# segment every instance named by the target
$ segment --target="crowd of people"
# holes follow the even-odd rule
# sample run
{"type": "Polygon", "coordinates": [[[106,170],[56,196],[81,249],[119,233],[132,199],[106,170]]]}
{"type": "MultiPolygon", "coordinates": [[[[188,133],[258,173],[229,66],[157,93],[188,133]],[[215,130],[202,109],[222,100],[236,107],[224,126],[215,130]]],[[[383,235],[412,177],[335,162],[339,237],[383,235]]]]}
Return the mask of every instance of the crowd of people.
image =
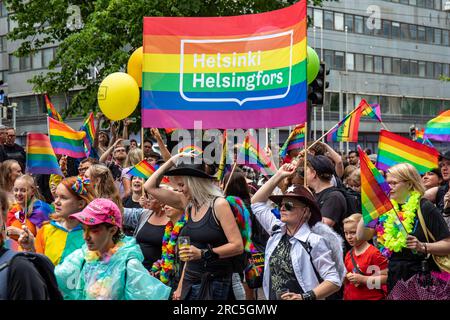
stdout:
{"type": "MultiPolygon", "coordinates": [[[[362,215],[360,166],[358,152],[339,153],[323,142],[312,144],[306,155],[303,149],[290,150],[273,176],[265,177],[248,165],[234,165],[220,181],[217,177],[218,164],[194,163],[195,153],[178,153],[172,156],[157,128],[140,144],[135,140],[127,140],[129,122],[125,121],[121,138],[112,124],[109,131],[101,130],[99,117],[92,157],[79,159],[58,155],[63,175],[26,175],[24,148],[15,143],[15,130],[0,126],[0,299],[94,299],[248,300],[257,299],[280,300],[374,300],[389,299],[396,286],[424,273],[424,263],[428,272],[448,282],[450,274],[430,256],[443,257],[450,254],[450,151],[441,154],[439,166],[421,176],[413,166],[402,162],[382,173],[390,188],[389,196],[396,211],[390,211],[369,223],[365,223],[362,215]],[[146,180],[129,174],[128,170],[144,159],[157,170],[146,180]],[[393,240],[389,231],[395,224],[397,213],[407,233],[393,240]]],[[[376,155],[365,149],[371,161],[376,163],[376,155]]]]}

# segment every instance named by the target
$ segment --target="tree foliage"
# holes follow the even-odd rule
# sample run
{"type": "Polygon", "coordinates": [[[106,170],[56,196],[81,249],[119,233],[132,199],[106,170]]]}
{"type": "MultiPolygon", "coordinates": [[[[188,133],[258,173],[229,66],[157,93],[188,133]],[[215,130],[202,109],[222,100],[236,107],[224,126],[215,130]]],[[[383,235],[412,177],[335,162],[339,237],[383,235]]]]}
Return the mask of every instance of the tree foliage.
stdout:
{"type": "MultiPolygon", "coordinates": [[[[125,71],[126,64],[131,53],[142,44],[142,22],[144,16],[224,16],[264,12],[281,8],[293,4],[299,0],[135,0],[34,0],[30,1],[16,0],[4,0],[12,20],[17,21],[17,27],[8,35],[8,39],[21,41],[21,45],[14,54],[18,56],[27,56],[42,48],[53,45],[58,47],[55,58],[50,64],[48,72],[38,74],[29,80],[36,92],[47,92],[51,94],[65,93],[74,88],[83,88],[74,98],[66,111],[66,115],[84,114],[97,108],[96,98],[98,87],[102,79],[112,72],[125,71]],[[71,13],[68,9],[68,5],[76,5],[80,10],[83,26],[79,29],[71,30],[66,26],[71,13]],[[94,66],[99,69],[99,74],[95,79],[87,75],[94,66]]],[[[321,5],[323,0],[307,0],[310,4],[321,5]]]]}

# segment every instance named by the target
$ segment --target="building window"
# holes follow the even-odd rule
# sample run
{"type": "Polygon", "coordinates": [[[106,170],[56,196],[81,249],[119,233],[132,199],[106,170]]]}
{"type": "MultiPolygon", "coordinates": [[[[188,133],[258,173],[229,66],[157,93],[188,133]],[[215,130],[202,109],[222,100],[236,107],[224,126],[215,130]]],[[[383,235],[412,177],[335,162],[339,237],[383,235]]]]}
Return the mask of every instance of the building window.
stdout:
{"type": "Polygon", "coordinates": [[[21,57],[20,60],[20,70],[31,70],[31,60],[30,56],[25,56],[27,57],[21,57]]]}
{"type": "Polygon", "coordinates": [[[397,22],[392,22],[392,38],[395,39],[399,39],[400,37],[400,24],[397,22]]]}
{"type": "Polygon", "coordinates": [[[373,35],[374,33],[373,26],[370,22],[369,24],[369,19],[368,17],[364,17],[364,34],[369,35],[373,35]]]}
{"type": "Polygon", "coordinates": [[[441,43],[441,29],[439,29],[435,28],[434,31],[434,43],[438,45],[442,44],[441,43]]]}
{"type": "Polygon", "coordinates": [[[0,52],[4,52],[7,51],[7,42],[6,35],[2,36],[0,36],[0,52]]]}
{"type": "Polygon", "coordinates": [[[32,68],[35,69],[41,69],[43,67],[42,60],[42,50],[38,50],[40,51],[36,51],[34,55],[32,57],[32,68]]]}
{"type": "Polygon", "coordinates": [[[401,38],[402,40],[406,40],[406,41],[410,39],[409,29],[409,25],[404,23],[402,23],[401,26],[401,38]]]}
{"type": "Polygon", "coordinates": [[[319,9],[314,9],[314,16],[313,18],[314,22],[314,26],[319,28],[323,28],[323,11],[319,9]]]}
{"type": "Polygon", "coordinates": [[[391,37],[391,22],[386,20],[383,20],[382,23],[383,32],[383,36],[389,38],[391,37]]]}
{"type": "Polygon", "coordinates": [[[333,55],[333,51],[331,50],[324,50],[324,60],[327,66],[334,67],[333,55]]]}
{"type": "Polygon", "coordinates": [[[449,46],[449,31],[447,30],[443,30],[442,33],[442,45],[447,46],[449,46]]]}
{"type": "Polygon", "coordinates": [[[434,9],[437,10],[441,10],[441,0],[434,0],[434,9]]]}
{"type": "Polygon", "coordinates": [[[410,75],[415,76],[419,75],[418,74],[418,62],[416,61],[410,61],[410,75]]]}
{"type": "Polygon", "coordinates": [[[417,4],[417,0],[409,0],[409,4],[413,6],[416,6],[417,4]]]}
{"type": "Polygon", "coordinates": [[[52,60],[54,59],[54,48],[49,48],[42,50],[43,58],[43,67],[47,68],[52,60]]]}
{"type": "Polygon", "coordinates": [[[436,78],[439,78],[442,74],[442,67],[441,63],[434,63],[435,69],[434,73],[436,78]]]}
{"type": "Polygon", "coordinates": [[[338,13],[336,12],[334,16],[334,29],[339,31],[343,31],[344,29],[344,14],[342,13],[338,13]]]}
{"type": "Polygon", "coordinates": [[[426,31],[426,42],[431,44],[432,42],[433,44],[434,38],[433,40],[434,36],[434,32],[433,28],[429,27],[425,27],[426,31]]]}
{"type": "Polygon", "coordinates": [[[36,115],[41,113],[39,108],[37,96],[26,96],[24,97],[17,97],[12,99],[11,98],[12,102],[16,102],[18,106],[17,111],[17,115],[20,116],[25,116],[36,115]]]}
{"type": "Polygon", "coordinates": [[[392,72],[392,61],[391,63],[392,59],[389,57],[384,57],[383,59],[384,69],[384,73],[387,74],[391,74],[392,72]]]}
{"type": "Polygon", "coordinates": [[[358,71],[364,71],[364,55],[362,54],[355,54],[355,70],[358,71]]]}
{"type": "Polygon", "coordinates": [[[347,31],[351,33],[355,32],[354,31],[353,20],[353,15],[349,14],[345,14],[345,26],[347,26],[347,31]]]}
{"type": "Polygon", "coordinates": [[[347,53],[346,56],[346,66],[347,70],[354,70],[354,54],[352,53],[347,53]]]}
{"type": "Polygon", "coordinates": [[[20,70],[20,58],[17,57],[13,55],[9,55],[9,69],[11,72],[15,72],[20,70]]]}
{"type": "Polygon", "coordinates": [[[355,32],[358,33],[362,34],[364,30],[363,27],[363,17],[361,16],[355,16],[354,18],[355,28],[355,32]]]}
{"type": "Polygon", "coordinates": [[[434,78],[434,66],[433,62],[426,62],[426,77],[429,78],[434,78]]]}
{"type": "Polygon", "coordinates": [[[334,24],[333,12],[329,11],[324,11],[324,29],[328,29],[333,30],[334,24]]]}
{"type": "Polygon", "coordinates": [[[373,56],[371,55],[365,55],[365,71],[368,72],[373,72],[373,56]]]}
{"type": "Polygon", "coordinates": [[[409,25],[409,31],[410,39],[414,41],[418,40],[417,39],[417,25],[409,25]]]}
{"type": "Polygon", "coordinates": [[[374,59],[374,72],[377,73],[383,73],[383,58],[380,56],[375,56],[374,59]]]}
{"type": "Polygon", "coordinates": [[[401,74],[404,75],[409,75],[410,70],[409,69],[409,60],[406,60],[402,59],[401,62],[401,74]]]}
{"type": "Polygon", "coordinates": [[[425,42],[426,40],[426,38],[425,27],[422,26],[418,26],[418,41],[425,42]]]}
{"type": "Polygon", "coordinates": [[[424,62],[420,62],[418,63],[419,71],[419,77],[425,77],[426,75],[426,63],[424,62]]]}
{"type": "Polygon", "coordinates": [[[0,7],[0,16],[3,17],[7,16],[8,14],[8,13],[5,3],[2,1],[1,0],[0,7]]]}
{"type": "Polygon", "coordinates": [[[401,66],[400,59],[396,58],[391,59],[393,60],[392,67],[392,73],[398,75],[402,72],[399,71],[401,70],[401,66]]]}
{"type": "Polygon", "coordinates": [[[336,51],[335,54],[335,58],[334,62],[335,69],[340,70],[344,70],[344,52],[338,51],[336,51]]]}
{"type": "Polygon", "coordinates": [[[443,75],[448,76],[450,76],[450,65],[448,64],[443,64],[443,69],[442,71],[443,75]]]}

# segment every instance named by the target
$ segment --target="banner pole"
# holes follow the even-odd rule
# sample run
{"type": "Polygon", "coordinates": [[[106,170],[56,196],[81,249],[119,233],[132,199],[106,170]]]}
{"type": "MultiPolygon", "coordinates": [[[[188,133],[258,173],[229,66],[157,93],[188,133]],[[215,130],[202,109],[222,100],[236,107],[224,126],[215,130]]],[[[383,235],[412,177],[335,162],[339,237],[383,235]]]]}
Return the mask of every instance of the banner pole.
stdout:
{"type": "Polygon", "coordinates": [[[306,121],[305,124],[305,134],[304,151],[304,170],[303,174],[304,180],[304,187],[307,188],[307,180],[306,176],[307,164],[307,156],[308,148],[307,144],[308,140],[308,125],[306,121]]]}

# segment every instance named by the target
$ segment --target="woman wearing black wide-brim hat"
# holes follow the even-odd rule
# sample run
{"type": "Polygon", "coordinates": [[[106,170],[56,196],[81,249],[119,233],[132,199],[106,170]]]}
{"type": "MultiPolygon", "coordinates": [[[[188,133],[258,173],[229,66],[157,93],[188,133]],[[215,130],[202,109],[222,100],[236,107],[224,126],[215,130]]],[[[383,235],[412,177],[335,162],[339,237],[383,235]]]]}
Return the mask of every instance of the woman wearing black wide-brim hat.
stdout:
{"type": "Polygon", "coordinates": [[[291,300],[308,300],[323,299],[338,291],[345,275],[345,268],[342,262],[342,239],[326,225],[322,223],[320,210],[313,196],[309,190],[300,185],[291,185],[283,195],[271,196],[272,192],[282,180],[295,173],[295,166],[291,164],[284,164],[270,180],[263,185],[251,199],[253,212],[260,223],[270,236],[266,247],[263,286],[265,297],[270,300],[280,299],[291,300]],[[271,211],[272,207],[267,203],[269,199],[279,205],[281,213],[279,220],[271,211]]]}
{"type": "Polygon", "coordinates": [[[229,204],[225,199],[221,190],[216,184],[211,167],[193,158],[193,154],[180,153],[172,157],[155,172],[144,185],[145,190],[161,202],[177,209],[188,210],[188,220],[178,236],[186,236],[190,238],[190,246],[186,248],[181,248],[178,254],[185,262],[182,277],[173,295],[173,299],[192,300],[210,299],[215,300],[227,300],[231,292],[233,268],[233,262],[230,258],[243,253],[243,245],[242,238],[229,204]],[[159,184],[164,176],[169,176],[177,186],[180,192],[159,188],[159,184]],[[188,163],[177,164],[183,160],[188,163]]]}

